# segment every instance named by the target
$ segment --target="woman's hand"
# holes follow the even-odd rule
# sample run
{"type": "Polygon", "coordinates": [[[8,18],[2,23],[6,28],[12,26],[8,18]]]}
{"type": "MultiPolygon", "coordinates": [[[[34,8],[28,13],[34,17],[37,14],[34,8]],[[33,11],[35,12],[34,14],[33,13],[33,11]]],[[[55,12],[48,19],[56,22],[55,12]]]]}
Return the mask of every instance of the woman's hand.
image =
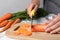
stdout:
{"type": "Polygon", "coordinates": [[[31,17],[30,14],[33,9],[34,9],[35,13],[36,12],[39,6],[40,2],[40,0],[32,0],[32,1],[27,8],[27,12],[30,17],[31,17]]]}
{"type": "Polygon", "coordinates": [[[49,32],[53,34],[56,33],[60,33],[60,14],[58,14],[55,19],[54,19],[49,23],[45,29],[47,29],[44,31],[49,32]]]}

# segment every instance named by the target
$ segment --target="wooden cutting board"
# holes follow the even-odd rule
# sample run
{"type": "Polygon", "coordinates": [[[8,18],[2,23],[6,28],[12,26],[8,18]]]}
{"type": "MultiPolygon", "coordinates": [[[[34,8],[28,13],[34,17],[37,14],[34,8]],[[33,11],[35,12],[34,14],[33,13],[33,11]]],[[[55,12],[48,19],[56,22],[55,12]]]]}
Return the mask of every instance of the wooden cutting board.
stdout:
{"type": "MultiPolygon", "coordinates": [[[[14,36],[13,32],[14,33],[14,31],[13,30],[16,28],[16,26],[13,26],[12,27],[6,31],[6,35],[7,37],[15,39],[15,38],[20,40],[60,40],[60,34],[49,34],[49,33],[45,33],[45,32],[33,32],[31,36],[18,35],[18,36],[14,36]]],[[[18,26],[18,25],[17,25],[18,26]]]]}

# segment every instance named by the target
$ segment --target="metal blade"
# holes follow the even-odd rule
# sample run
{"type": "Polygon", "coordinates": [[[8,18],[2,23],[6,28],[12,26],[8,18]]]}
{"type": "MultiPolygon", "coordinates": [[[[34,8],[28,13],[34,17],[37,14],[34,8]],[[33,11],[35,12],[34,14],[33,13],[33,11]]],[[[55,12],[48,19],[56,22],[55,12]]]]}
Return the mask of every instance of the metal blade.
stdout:
{"type": "Polygon", "coordinates": [[[35,12],[34,9],[31,11],[31,26],[32,28],[33,21],[33,17],[35,12]]]}
{"type": "Polygon", "coordinates": [[[33,23],[33,18],[31,18],[31,28],[33,23]]]}

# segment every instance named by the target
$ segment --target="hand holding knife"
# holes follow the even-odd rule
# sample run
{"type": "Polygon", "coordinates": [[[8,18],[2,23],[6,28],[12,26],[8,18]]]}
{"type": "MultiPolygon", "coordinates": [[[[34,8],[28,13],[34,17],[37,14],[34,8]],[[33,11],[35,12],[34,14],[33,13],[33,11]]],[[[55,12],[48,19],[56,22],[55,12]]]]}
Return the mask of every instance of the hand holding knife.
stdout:
{"type": "Polygon", "coordinates": [[[31,12],[30,17],[31,15],[31,19],[35,14],[33,13],[35,13],[34,8],[31,12]]]}

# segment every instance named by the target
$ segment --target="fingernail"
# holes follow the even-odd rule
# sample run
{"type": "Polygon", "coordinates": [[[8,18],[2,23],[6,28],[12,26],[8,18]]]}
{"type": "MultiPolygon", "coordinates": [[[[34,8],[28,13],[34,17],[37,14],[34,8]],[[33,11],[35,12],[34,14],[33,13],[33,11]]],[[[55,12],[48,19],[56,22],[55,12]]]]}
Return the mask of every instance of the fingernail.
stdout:
{"type": "Polygon", "coordinates": [[[49,32],[52,34],[53,34],[53,32],[49,32]]]}
{"type": "Polygon", "coordinates": [[[47,29],[44,31],[49,33],[50,31],[51,30],[47,29]]]}
{"type": "Polygon", "coordinates": [[[45,30],[46,33],[48,30],[45,30]]]}
{"type": "Polygon", "coordinates": [[[49,32],[52,34],[56,33],[52,31],[53,32],[49,32]]]}

